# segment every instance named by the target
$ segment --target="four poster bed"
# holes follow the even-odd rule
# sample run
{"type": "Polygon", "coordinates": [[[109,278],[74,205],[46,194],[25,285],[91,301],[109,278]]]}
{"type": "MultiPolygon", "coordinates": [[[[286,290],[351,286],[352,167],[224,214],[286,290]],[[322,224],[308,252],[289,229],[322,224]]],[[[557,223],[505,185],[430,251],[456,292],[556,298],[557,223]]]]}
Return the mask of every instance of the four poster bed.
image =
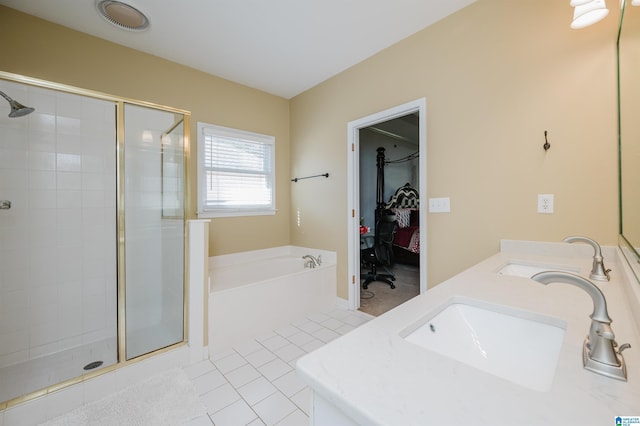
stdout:
{"type": "MultiPolygon", "coordinates": [[[[397,225],[392,243],[393,261],[413,265],[419,265],[420,249],[419,204],[419,192],[408,182],[396,190],[389,200],[385,201],[384,193],[385,179],[384,166],[389,163],[385,158],[385,148],[379,147],[377,151],[377,165],[376,200],[375,220],[376,224],[382,216],[394,215],[397,225]]],[[[412,155],[394,162],[400,162],[416,158],[412,155]]],[[[376,235],[376,242],[379,236],[376,235]]]]}
{"type": "Polygon", "coordinates": [[[397,225],[398,224],[392,245],[394,258],[396,262],[415,265],[419,265],[420,247],[419,204],[419,192],[408,183],[398,188],[389,201],[385,204],[385,208],[395,213],[397,225]]]}

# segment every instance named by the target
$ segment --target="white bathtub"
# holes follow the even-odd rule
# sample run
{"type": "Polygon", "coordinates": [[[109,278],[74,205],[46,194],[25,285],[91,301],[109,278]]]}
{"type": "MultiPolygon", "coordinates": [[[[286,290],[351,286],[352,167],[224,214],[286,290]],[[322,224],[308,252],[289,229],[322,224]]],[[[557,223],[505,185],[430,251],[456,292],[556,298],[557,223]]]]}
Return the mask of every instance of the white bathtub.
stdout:
{"type": "Polygon", "coordinates": [[[211,257],[209,259],[209,351],[211,355],[227,350],[303,317],[307,314],[329,309],[336,301],[336,252],[292,246],[283,246],[275,248],[211,257]],[[322,255],[322,265],[315,268],[304,268],[305,260],[301,257],[306,254],[322,255]]]}

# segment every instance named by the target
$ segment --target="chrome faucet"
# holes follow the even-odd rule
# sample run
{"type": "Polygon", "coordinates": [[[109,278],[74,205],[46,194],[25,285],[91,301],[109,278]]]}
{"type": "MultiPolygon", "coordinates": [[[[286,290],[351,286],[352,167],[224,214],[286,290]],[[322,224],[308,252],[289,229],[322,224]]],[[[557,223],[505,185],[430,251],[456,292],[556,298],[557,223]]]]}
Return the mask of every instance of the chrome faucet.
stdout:
{"type": "Polygon", "coordinates": [[[321,255],[319,255],[316,257],[308,254],[301,257],[304,259],[308,259],[307,263],[306,261],[305,263],[305,267],[314,268],[317,266],[320,266],[322,262],[321,255]]]}
{"type": "Polygon", "coordinates": [[[594,253],[592,269],[589,278],[594,280],[603,281],[609,281],[610,279],[609,275],[610,269],[606,269],[603,262],[603,258],[601,248],[599,244],[594,240],[586,237],[576,236],[570,236],[563,239],[563,242],[571,243],[576,242],[582,242],[590,244],[594,249],[594,253]]]}
{"type": "Polygon", "coordinates": [[[610,325],[612,321],[608,314],[605,296],[599,288],[590,281],[578,275],[557,271],[546,271],[535,274],[531,278],[536,281],[545,284],[556,282],[566,283],[579,287],[588,293],[592,299],[594,307],[591,317],[591,327],[583,345],[583,365],[585,369],[616,379],[626,381],[627,377],[625,362],[621,352],[631,346],[623,343],[618,349],[613,331],[610,325]]]}

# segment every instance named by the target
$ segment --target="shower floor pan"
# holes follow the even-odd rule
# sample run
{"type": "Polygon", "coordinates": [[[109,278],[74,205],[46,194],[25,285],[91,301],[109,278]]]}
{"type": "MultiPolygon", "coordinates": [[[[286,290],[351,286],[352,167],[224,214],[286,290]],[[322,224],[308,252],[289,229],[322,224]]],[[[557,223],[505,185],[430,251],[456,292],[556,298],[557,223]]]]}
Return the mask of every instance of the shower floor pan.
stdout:
{"type": "Polygon", "coordinates": [[[115,338],[111,338],[34,359],[0,368],[0,402],[7,401],[48,387],[116,363],[117,359],[117,343],[115,338]],[[101,365],[93,369],[85,370],[85,367],[97,362],[102,361],[101,365]]]}

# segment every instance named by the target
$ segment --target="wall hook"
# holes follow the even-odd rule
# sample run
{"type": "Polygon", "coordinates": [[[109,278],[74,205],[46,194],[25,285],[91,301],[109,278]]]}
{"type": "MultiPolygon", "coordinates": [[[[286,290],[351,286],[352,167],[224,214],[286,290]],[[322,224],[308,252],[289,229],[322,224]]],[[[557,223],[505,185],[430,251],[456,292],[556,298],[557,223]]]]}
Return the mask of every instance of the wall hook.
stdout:
{"type": "Polygon", "coordinates": [[[543,147],[546,153],[546,151],[548,151],[551,145],[549,143],[547,139],[547,134],[548,134],[547,130],[544,131],[545,141],[545,145],[544,143],[543,147]]]}

